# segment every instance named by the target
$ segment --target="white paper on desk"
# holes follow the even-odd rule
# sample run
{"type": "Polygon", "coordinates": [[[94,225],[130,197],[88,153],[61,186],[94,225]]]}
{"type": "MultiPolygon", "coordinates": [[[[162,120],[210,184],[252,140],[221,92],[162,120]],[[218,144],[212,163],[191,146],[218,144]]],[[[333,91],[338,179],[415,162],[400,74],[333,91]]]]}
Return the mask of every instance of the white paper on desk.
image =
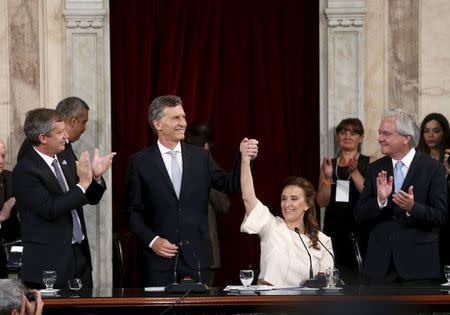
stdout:
{"type": "Polygon", "coordinates": [[[228,285],[223,291],[227,292],[228,291],[264,291],[271,290],[275,287],[272,286],[264,285],[252,285],[245,287],[247,286],[239,285],[228,285]]]}
{"type": "Polygon", "coordinates": [[[274,285],[273,290],[300,290],[303,288],[299,286],[275,286],[274,285]]]}
{"type": "Polygon", "coordinates": [[[165,291],[165,287],[146,287],[144,288],[145,292],[163,292],[165,291]]]}
{"type": "Polygon", "coordinates": [[[336,183],[336,202],[349,202],[349,198],[350,182],[349,180],[337,180],[336,183]]]}

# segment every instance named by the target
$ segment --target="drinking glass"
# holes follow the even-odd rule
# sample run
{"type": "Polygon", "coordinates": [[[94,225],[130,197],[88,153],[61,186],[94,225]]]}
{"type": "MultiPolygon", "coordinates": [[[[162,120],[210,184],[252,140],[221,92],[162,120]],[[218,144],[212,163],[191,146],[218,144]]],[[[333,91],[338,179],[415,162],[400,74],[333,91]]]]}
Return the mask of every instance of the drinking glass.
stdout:
{"type": "Polygon", "coordinates": [[[48,271],[43,271],[43,282],[45,285],[47,290],[53,290],[53,287],[56,281],[57,276],[56,271],[52,270],[46,270],[48,271]]]}
{"type": "Polygon", "coordinates": [[[81,279],[75,278],[68,281],[68,283],[69,289],[74,292],[74,296],[73,294],[72,297],[77,297],[79,296],[75,293],[80,290],[81,290],[82,286],[82,284],[81,279]]]}
{"type": "Polygon", "coordinates": [[[447,280],[447,283],[450,283],[450,265],[446,265],[448,266],[444,266],[444,274],[447,280]]]}
{"type": "Polygon", "coordinates": [[[334,287],[338,284],[339,280],[339,270],[335,268],[330,268],[326,270],[326,273],[327,287],[334,287]]]}
{"type": "Polygon", "coordinates": [[[254,275],[254,274],[253,270],[240,270],[240,275],[239,273],[241,283],[242,283],[244,286],[249,287],[253,281],[254,275]]]}

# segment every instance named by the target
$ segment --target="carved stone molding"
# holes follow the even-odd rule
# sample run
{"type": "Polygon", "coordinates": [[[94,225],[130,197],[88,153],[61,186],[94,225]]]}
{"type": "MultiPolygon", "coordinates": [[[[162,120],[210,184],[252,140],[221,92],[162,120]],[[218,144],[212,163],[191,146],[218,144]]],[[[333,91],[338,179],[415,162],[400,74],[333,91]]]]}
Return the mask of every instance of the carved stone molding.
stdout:
{"type": "Polygon", "coordinates": [[[92,28],[97,29],[102,28],[105,16],[105,10],[89,10],[81,12],[78,10],[64,10],[63,14],[64,14],[66,25],[66,27],[70,29],[77,28],[85,29],[92,28]]]}
{"type": "Polygon", "coordinates": [[[325,8],[325,14],[327,18],[328,22],[328,26],[333,27],[341,26],[344,27],[354,26],[355,27],[361,27],[364,25],[364,21],[366,13],[366,8],[349,8],[345,9],[341,8],[338,9],[334,8],[325,8]]]}

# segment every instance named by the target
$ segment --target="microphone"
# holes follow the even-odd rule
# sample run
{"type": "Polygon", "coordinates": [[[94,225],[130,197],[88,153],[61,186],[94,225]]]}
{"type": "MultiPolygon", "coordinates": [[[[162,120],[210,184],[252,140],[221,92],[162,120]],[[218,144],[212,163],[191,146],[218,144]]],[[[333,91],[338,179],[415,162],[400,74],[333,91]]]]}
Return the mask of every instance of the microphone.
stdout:
{"type": "Polygon", "coordinates": [[[179,254],[183,245],[188,245],[190,244],[188,240],[185,241],[179,241],[179,248],[176,255],[175,259],[174,272],[174,282],[165,287],[165,292],[172,293],[181,293],[188,292],[203,293],[209,291],[209,287],[201,282],[201,271],[200,261],[195,253],[191,252],[196,261],[198,270],[197,269],[198,281],[196,284],[193,279],[181,279],[178,284],[177,279],[178,274],[177,273],[179,254]]]}
{"type": "MultiPolygon", "coordinates": [[[[180,241],[178,244],[178,248],[175,259],[174,270],[173,272],[174,278],[173,284],[178,284],[177,277],[177,272],[178,262],[179,254],[181,246],[185,245],[184,244],[183,241],[180,241]]],[[[188,245],[188,240],[187,243],[188,245]]]]}
{"type": "Polygon", "coordinates": [[[318,237],[318,241],[328,253],[329,253],[333,260],[333,267],[335,267],[335,258],[332,252],[321,242],[319,238],[318,237]]]}
{"type": "Polygon", "coordinates": [[[312,262],[311,255],[308,249],[301,236],[299,228],[295,227],[295,231],[298,235],[309,257],[310,267],[309,271],[310,277],[309,279],[303,280],[300,284],[300,286],[305,287],[314,288],[318,288],[325,287],[326,285],[326,281],[325,277],[317,278],[319,279],[314,279],[313,274],[312,262]]]}
{"type": "Polygon", "coordinates": [[[309,272],[310,279],[313,279],[313,273],[312,262],[311,255],[308,249],[301,236],[300,231],[297,227],[295,227],[295,231],[298,235],[309,257],[309,261],[310,265],[309,272]]]}

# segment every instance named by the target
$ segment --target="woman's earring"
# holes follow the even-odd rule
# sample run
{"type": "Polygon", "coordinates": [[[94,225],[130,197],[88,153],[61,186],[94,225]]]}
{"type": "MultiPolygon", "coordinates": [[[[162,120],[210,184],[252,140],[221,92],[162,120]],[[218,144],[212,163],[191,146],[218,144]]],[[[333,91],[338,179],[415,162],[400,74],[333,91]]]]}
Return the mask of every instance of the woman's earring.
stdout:
{"type": "Polygon", "coordinates": [[[309,208],[305,208],[304,210],[305,212],[309,210],[309,208]]]}

